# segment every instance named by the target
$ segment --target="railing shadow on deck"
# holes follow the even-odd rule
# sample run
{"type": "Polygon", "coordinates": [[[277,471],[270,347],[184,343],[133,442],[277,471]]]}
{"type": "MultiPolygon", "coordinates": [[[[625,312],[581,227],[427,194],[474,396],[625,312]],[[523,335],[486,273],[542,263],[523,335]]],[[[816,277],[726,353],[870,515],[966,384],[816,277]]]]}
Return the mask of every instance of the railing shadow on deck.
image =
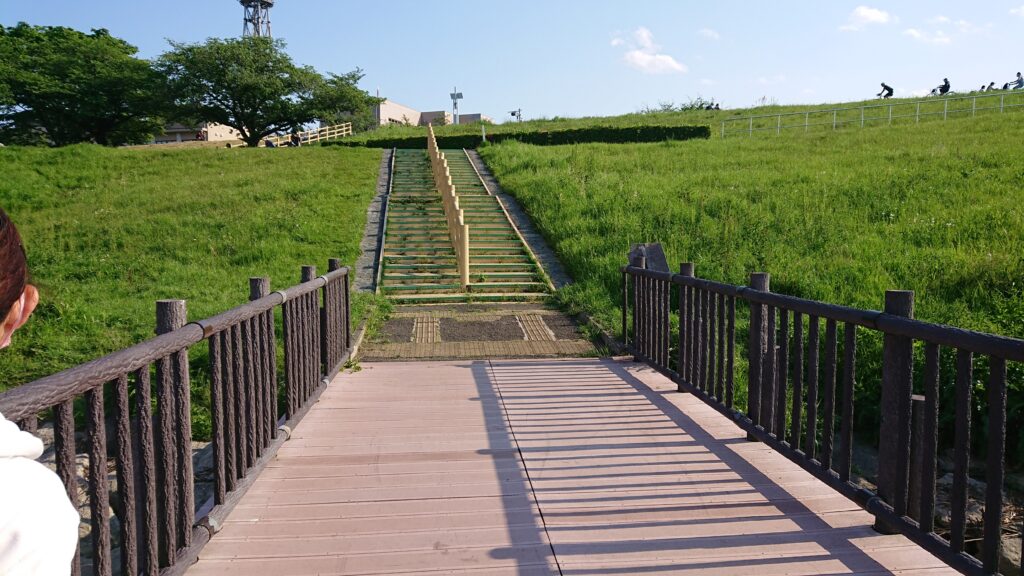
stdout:
{"type": "Polygon", "coordinates": [[[891,573],[851,540],[878,535],[866,526],[833,527],[800,501],[800,495],[774,481],[734,450],[733,445],[753,445],[745,438],[717,439],[656,391],[650,389],[621,364],[609,359],[600,363],[562,361],[494,364],[494,373],[546,524],[562,574],[630,574],[815,562],[841,572],[884,574],[891,573]],[[729,550],[744,546],[765,548],[762,558],[729,558],[729,550]],[[609,430],[607,414],[594,408],[604,405],[631,410],[609,430]],[[579,404],[578,418],[563,415],[566,400],[579,404]],[[775,557],[770,548],[789,546],[803,550],[775,557]],[[688,560],[686,551],[718,551],[720,559],[696,553],[688,560]],[[679,440],[651,441],[651,436],[679,435],[679,440]],[[707,479],[671,481],[690,476],[707,479]],[[607,399],[602,405],[593,402],[596,398],[607,399]],[[667,552],[672,558],[658,561],[667,552]],[[546,397],[551,403],[535,402],[546,397]],[[530,446],[533,437],[540,445],[530,446]]]}
{"type": "Polygon", "coordinates": [[[511,546],[494,551],[492,557],[515,561],[517,574],[524,576],[545,573],[557,574],[554,555],[544,529],[543,520],[535,504],[527,471],[521,461],[519,446],[509,425],[503,401],[487,361],[473,361],[470,366],[482,411],[485,416],[488,429],[488,448],[480,451],[491,456],[495,470],[499,475],[506,474],[501,486],[505,522],[511,539],[511,546]]]}
{"type": "Polygon", "coordinates": [[[210,318],[188,323],[185,300],[157,302],[157,337],[0,394],[0,412],[30,433],[53,423],[52,447],[57,471],[75,508],[88,510],[89,535],[81,540],[70,570],[71,574],[180,574],[190,565],[294,427],[347,360],[352,347],[348,268],[331,258],[328,273],[317,278],[315,266],[303,266],[300,284],[271,293],[269,278],[250,278],[250,302],[210,318]],[[206,502],[194,501],[199,480],[193,471],[192,408],[193,379],[199,373],[210,395],[212,436],[212,494],[206,502]],[[207,342],[209,365],[203,368],[189,364],[189,347],[207,342]],[[283,350],[282,382],[278,368],[278,332],[283,350]],[[78,411],[85,411],[85,425],[75,424],[78,411]],[[75,447],[82,442],[88,457],[75,447]]]}
{"type": "Polygon", "coordinates": [[[876,516],[876,529],[888,533],[900,532],[963,574],[998,574],[1002,541],[1008,362],[1024,362],[1024,341],[913,320],[913,292],[887,291],[884,311],[863,310],[771,293],[768,273],[752,273],[750,286],[736,286],[695,277],[693,263],[680,264],[680,274],[649,269],[642,253],[622,269],[623,331],[637,360],[644,361],[744,429],[750,438],[762,441],[876,516]],[[856,483],[851,473],[855,414],[866,410],[855,406],[858,379],[880,392],[874,411],[879,411],[877,492],[856,483]],[[954,417],[946,435],[953,437],[954,454],[948,538],[939,534],[935,520],[941,407],[954,417]],[[985,440],[984,515],[978,539],[968,533],[971,437],[980,433],[985,440]],[[878,364],[858,367],[858,333],[874,335],[880,342],[878,364]],[[972,425],[972,402],[978,404],[986,426],[972,425]],[[972,400],[976,372],[985,381],[983,394],[972,400]],[[947,380],[949,393],[942,394],[941,380],[947,380]],[[746,342],[737,343],[737,335],[745,331],[746,342]],[[740,363],[746,361],[746,374],[739,373],[740,363]]]}

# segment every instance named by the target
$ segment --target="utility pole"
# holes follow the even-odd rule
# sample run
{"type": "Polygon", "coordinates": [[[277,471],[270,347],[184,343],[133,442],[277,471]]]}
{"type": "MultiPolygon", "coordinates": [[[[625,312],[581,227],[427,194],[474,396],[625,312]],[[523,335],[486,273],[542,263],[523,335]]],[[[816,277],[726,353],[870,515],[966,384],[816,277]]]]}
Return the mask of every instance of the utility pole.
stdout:
{"type": "Polygon", "coordinates": [[[453,88],[453,92],[450,94],[453,104],[453,124],[457,125],[459,122],[458,105],[458,101],[463,98],[463,94],[457,91],[457,88],[453,88]]]}

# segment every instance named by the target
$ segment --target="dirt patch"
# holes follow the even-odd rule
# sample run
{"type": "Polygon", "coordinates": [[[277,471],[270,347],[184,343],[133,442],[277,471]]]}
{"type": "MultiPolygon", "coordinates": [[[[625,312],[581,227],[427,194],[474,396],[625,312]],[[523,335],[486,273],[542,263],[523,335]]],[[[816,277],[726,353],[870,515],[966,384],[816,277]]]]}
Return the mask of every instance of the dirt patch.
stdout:
{"type": "Polygon", "coordinates": [[[479,342],[524,340],[524,334],[515,316],[503,316],[494,321],[483,321],[461,320],[450,318],[440,318],[440,325],[441,339],[445,342],[479,342]]]}
{"type": "Polygon", "coordinates": [[[563,315],[549,315],[543,317],[545,323],[552,332],[557,340],[571,340],[586,339],[573,319],[563,315]]]}
{"type": "Polygon", "coordinates": [[[414,322],[414,318],[393,318],[385,323],[380,332],[381,340],[391,343],[400,343],[409,342],[412,337],[414,322]]]}

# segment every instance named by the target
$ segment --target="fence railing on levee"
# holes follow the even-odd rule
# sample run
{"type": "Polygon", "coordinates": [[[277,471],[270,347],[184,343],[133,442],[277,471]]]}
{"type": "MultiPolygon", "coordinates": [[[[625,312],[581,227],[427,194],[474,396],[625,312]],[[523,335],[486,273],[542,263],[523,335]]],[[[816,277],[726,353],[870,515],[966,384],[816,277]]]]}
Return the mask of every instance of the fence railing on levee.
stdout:
{"type": "Polygon", "coordinates": [[[467,290],[469,283],[470,256],[469,243],[469,227],[466,223],[464,211],[460,206],[459,197],[453,184],[445,155],[439,150],[432,126],[428,125],[428,137],[427,150],[435,183],[442,197],[443,204],[451,241],[456,255],[458,269],[463,290],[467,290]]]}
{"type": "Polygon", "coordinates": [[[349,271],[332,258],[327,275],[316,277],[315,267],[303,266],[300,284],[271,293],[269,278],[250,279],[250,302],[205,320],[187,322],[186,301],[173,300],[157,302],[157,334],[153,339],[0,394],[0,412],[29,432],[52,425],[56,470],[76,508],[84,510],[90,530],[74,560],[71,574],[97,574],[179,574],[189,567],[265,464],[274,456],[292,428],[347,360],[351,350],[349,271]],[[193,470],[191,393],[199,380],[209,393],[212,434],[212,497],[196,506],[197,477],[193,470]],[[190,347],[205,340],[208,345],[208,363],[189,366],[190,347]],[[284,380],[279,379],[276,308],[280,308],[284,380]],[[84,438],[88,464],[81,473],[76,438],[84,438]],[[84,424],[76,421],[76,414],[84,414],[84,424]],[[86,502],[80,502],[80,482],[86,502]]]}
{"type": "MultiPolygon", "coordinates": [[[[736,286],[695,277],[693,264],[681,264],[679,274],[650,270],[641,256],[622,269],[622,332],[633,355],[674,379],[682,391],[691,392],[735,422],[751,436],[763,441],[872,513],[881,532],[900,532],[962,572],[969,574],[997,574],[1003,538],[1020,540],[1019,524],[1011,525],[1004,536],[1004,460],[1007,408],[1007,362],[1024,362],[1024,341],[913,320],[913,292],[887,291],[884,311],[859,310],[769,292],[769,274],[752,273],[749,286],[736,286]],[[858,485],[852,475],[855,411],[879,410],[877,492],[858,485]],[[948,526],[936,526],[936,477],[939,438],[953,441],[952,477],[948,526]],[[984,496],[969,502],[971,446],[972,431],[985,441],[974,444],[984,446],[984,496]],[[855,404],[855,390],[879,386],[880,396],[871,407],[855,404]],[[982,522],[967,522],[969,509],[984,509],[982,522]],[[972,405],[983,421],[971,426],[972,405]],[[940,390],[940,382],[948,382],[954,390],[940,390]],[[859,341],[869,350],[857,354],[859,341]],[[746,342],[736,340],[747,333],[746,342]]],[[[1010,367],[1019,374],[1019,363],[1010,367]]]]}
{"type": "MultiPolygon", "coordinates": [[[[351,136],[353,133],[352,128],[352,124],[349,122],[312,130],[299,132],[297,134],[301,144],[308,144],[351,136]]],[[[285,134],[280,136],[268,137],[265,141],[273,142],[275,146],[285,146],[291,143],[292,135],[285,134]]]]}
{"type": "Polygon", "coordinates": [[[720,134],[722,138],[733,135],[752,135],[756,133],[767,133],[828,131],[851,127],[916,124],[923,121],[970,117],[985,114],[1003,113],[1024,108],[1024,90],[992,92],[963,96],[943,96],[914,101],[900,101],[860,106],[763,115],[757,115],[726,119],[721,122],[720,134]]]}

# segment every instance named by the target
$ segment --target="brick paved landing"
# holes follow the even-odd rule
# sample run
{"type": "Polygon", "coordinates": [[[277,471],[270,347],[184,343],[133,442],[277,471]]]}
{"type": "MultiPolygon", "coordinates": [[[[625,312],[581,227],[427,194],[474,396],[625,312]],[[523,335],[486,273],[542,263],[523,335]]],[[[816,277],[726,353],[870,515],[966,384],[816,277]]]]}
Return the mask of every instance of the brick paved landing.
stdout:
{"type": "Polygon", "coordinates": [[[519,358],[573,357],[597,356],[597,350],[576,325],[573,319],[557,310],[532,304],[507,303],[498,305],[399,306],[391,316],[378,337],[365,343],[360,350],[360,361],[519,358]]]}
{"type": "Polygon", "coordinates": [[[525,575],[578,574],[953,574],[937,560],[902,537],[878,535],[870,529],[871,516],[762,444],[747,442],[738,428],[690,395],[676,393],[674,384],[639,364],[594,360],[475,361],[364,364],[360,372],[338,376],[244,498],[189,572],[196,575],[403,574],[525,575]]]}

